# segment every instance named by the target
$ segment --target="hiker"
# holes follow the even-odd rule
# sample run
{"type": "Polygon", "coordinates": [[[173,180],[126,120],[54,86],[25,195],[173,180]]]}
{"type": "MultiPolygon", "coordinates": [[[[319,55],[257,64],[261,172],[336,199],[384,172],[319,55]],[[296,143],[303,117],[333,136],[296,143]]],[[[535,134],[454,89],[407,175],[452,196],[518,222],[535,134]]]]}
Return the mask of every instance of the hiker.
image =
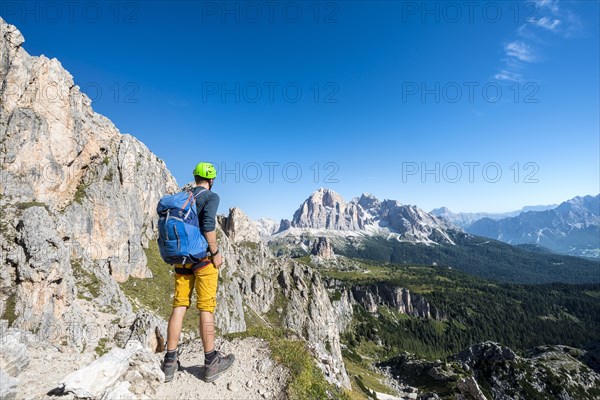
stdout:
{"type": "Polygon", "coordinates": [[[216,228],[216,214],[220,199],[218,195],[211,190],[216,176],[216,171],[212,163],[202,162],[195,167],[193,173],[196,185],[192,191],[195,201],[200,230],[207,242],[209,255],[194,263],[175,264],[175,291],[173,303],[173,309],[168,323],[167,342],[167,351],[161,368],[165,374],[165,382],[170,382],[179,366],[178,355],[178,344],[185,312],[191,303],[192,293],[195,287],[197,299],[196,305],[200,312],[199,325],[205,356],[205,381],[211,382],[218,378],[222,373],[231,367],[235,359],[233,354],[225,355],[215,350],[214,345],[214,312],[216,305],[216,298],[218,279],[218,273],[223,261],[217,245],[216,228]]]}

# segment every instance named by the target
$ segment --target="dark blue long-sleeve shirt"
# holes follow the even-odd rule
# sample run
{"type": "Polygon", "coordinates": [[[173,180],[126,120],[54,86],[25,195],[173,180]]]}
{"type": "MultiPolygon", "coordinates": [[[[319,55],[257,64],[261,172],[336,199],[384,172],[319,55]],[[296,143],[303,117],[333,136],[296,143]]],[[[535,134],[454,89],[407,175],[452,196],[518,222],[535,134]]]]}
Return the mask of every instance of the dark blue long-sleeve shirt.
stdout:
{"type": "Polygon", "coordinates": [[[198,186],[193,189],[194,196],[201,190],[205,190],[196,198],[197,212],[199,220],[200,228],[203,232],[210,232],[216,230],[216,215],[220,200],[218,194],[198,186]]]}

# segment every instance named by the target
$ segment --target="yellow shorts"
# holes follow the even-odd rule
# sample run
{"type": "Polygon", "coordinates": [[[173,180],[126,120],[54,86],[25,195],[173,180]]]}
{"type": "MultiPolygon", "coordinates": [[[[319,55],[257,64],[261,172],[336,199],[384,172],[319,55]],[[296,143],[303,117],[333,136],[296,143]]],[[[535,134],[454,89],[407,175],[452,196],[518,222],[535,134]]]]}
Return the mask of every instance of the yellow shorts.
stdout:
{"type": "MultiPolygon", "coordinates": [[[[175,293],[173,303],[173,308],[182,306],[189,308],[193,291],[195,287],[197,299],[197,308],[201,311],[207,311],[213,313],[216,306],[216,297],[218,282],[218,269],[211,263],[197,269],[194,273],[186,274],[175,273],[175,293]]],[[[178,265],[174,268],[183,268],[191,270],[192,264],[178,265]]]]}

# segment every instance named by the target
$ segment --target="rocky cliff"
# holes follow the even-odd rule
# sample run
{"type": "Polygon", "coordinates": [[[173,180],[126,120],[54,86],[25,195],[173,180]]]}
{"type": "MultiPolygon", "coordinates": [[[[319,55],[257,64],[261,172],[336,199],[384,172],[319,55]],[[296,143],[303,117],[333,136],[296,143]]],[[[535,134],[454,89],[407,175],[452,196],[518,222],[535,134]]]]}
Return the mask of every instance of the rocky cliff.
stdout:
{"type": "MultiPolygon", "coordinates": [[[[54,327],[82,326],[88,321],[95,321],[95,317],[84,310],[88,307],[80,298],[88,296],[97,307],[125,314],[131,313],[131,307],[115,283],[131,277],[150,277],[143,249],[154,236],[156,221],[154,207],[160,196],[177,188],[176,182],[162,162],[134,137],[121,134],[109,120],[93,111],[90,99],[74,84],[73,77],[63,68],[58,60],[31,56],[22,47],[24,39],[17,29],[0,19],[0,211],[1,215],[0,252],[0,314],[11,313],[12,325],[48,335],[54,327]]],[[[65,339],[67,345],[82,348],[84,339],[74,330],[65,339]]]]}
{"type": "MultiPolygon", "coordinates": [[[[419,294],[411,294],[409,289],[397,287],[386,284],[377,284],[368,286],[353,286],[351,290],[352,294],[356,301],[363,305],[368,312],[373,313],[378,312],[380,306],[387,306],[403,314],[424,318],[432,318],[432,308],[428,302],[419,294]]],[[[438,315],[434,309],[434,315],[438,315]]]]}
{"type": "Polygon", "coordinates": [[[235,238],[250,238],[256,231],[256,227],[241,222],[248,220],[241,210],[233,208],[228,216],[219,218],[220,225],[226,228],[220,239],[220,249],[228,263],[222,272],[222,287],[219,291],[216,318],[217,326],[224,332],[238,332],[246,330],[248,314],[255,314],[268,323],[281,325],[306,339],[328,381],[339,386],[349,387],[349,381],[342,358],[338,327],[335,313],[322,280],[318,273],[308,267],[288,258],[276,258],[262,241],[255,242],[244,240],[236,245],[235,238]],[[267,313],[279,315],[276,319],[268,321],[267,313]]]}
{"type": "Polygon", "coordinates": [[[342,320],[347,320],[349,317],[342,314],[348,314],[351,319],[354,305],[359,304],[369,313],[374,314],[378,313],[381,307],[387,307],[401,314],[406,314],[414,317],[440,320],[444,318],[443,314],[429,303],[423,295],[412,293],[409,289],[382,282],[378,283],[365,285],[357,284],[349,284],[333,279],[325,279],[325,285],[331,293],[339,293],[334,297],[339,297],[339,303],[334,303],[338,316],[342,320]]]}
{"type": "Polygon", "coordinates": [[[450,357],[446,360],[424,361],[406,353],[379,364],[380,367],[388,369],[392,376],[398,381],[405,392],[402,398],[436,398],[425,392],[429,388],[435,388],[435,392],[444,398],[455,398],[459,400],[524,399],[596,399],[600,392],[600,375],[586,364],[587,351],[564,346],[545,346],[532,349],[522,356],[517,355],[511,349],[492,342],[485,342],[472,345],[463,351],[450,357]]]}

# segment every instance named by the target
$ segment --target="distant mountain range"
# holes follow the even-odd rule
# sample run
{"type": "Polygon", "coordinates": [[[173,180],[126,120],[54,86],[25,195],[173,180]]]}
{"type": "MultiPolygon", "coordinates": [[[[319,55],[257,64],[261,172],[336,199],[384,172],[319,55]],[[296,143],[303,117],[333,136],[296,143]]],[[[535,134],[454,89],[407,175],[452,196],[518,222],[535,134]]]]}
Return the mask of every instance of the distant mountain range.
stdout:
{"type": "Polygon", "coordinates": [[[585,257],[600,258],[600,195],[576,197],[562,203],[557,207],[542,211],[533,211],[523,212],[516,216],[497,220],[488,217],[477,220],[465,228],[466,232],[499,240],[512,244],[534,244],[545,247],[557,253],[585,257]]]}
{"type": "MultiPolygon", "coordinates": [[[[564,282],[577,283],[600,282],[600,264],[594,261],[554,254],[539,244],[516,246],[474,235],[463,230],[443,217],[438,217],[413,205],[404,205],[394,200],[380,200],[369,194],[364,194],[347,202],[338,194],[332,190],[321,188],[313,193],[301,204],[291,220],[283,220],[278,223],[269,219],[257,221],[257,230],[276,254],[295,257],[311,254],[339,254],[351,257],[401,264],[410,263],[447,266],[487,278],[509,282],[532,283],[564,282]]],[[[581,208],[576,212],[572,206],[570,216],[585,214],[581,208]]],[[[534,215],[540,211],[529,211],[520,215],[534,215]]],[[[588,226],[593,227],[594,218],[590,216],[588,226]]],[[[481,221],[496,222],[488,218],[481,221]]],[[[565,208],[561,203],[557,210],[565,208]]]]}
{"type": "Polygon", "coordinates": [[[478,220],[485,218],[489,218],[493,220],[499,220],[505,218],[514,217],[519,215],[524,212],[535,211],[543,211],[552,209],[558,206],[557,204],[548,205],[526,206],[519,210],[501,213],[477,212],[478,213],[459,212],[457,213],[453,212],[447,207],[434,208],[430,213],[436,216],[445,218],[447,220],[463,229],[465,229],[478,220]]]}

